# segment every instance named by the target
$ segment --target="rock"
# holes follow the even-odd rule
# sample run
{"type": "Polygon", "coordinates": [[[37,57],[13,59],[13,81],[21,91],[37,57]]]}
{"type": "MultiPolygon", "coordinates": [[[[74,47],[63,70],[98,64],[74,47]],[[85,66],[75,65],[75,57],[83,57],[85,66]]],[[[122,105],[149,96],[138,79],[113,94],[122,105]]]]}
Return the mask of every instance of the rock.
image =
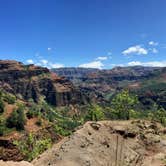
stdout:
{"type": "Polygon", "coordinates": [[[10,161],[4,162],[5,161],[0,161],[0,166],[34,166],[30,163],[25,161],[17,162],[10,161]]]}
{"type": "Polygon", "coordinates": [[[40,67],[32,65],[25,65],[19,62],[15,61],[6,61],[0,60],[0,89],[3,89],[8,92],[13,94],[19,98],[28,101],[26,100],[32,99],[36,102],[40,101],[41,96],[44,97],[47,102],[55,106],[62,106],[77,103],[77,104],[82,102],[82,103],[86,102],[87,99],[75,88],[71,82],[64,78],[60,77],[55,74],[51,73],[47,68],[40,67]]]}
{"type": "Polygon", "coordinates": [[[51,150],[47,151],[41,156],[39,160],[34,160],[32,163],[36,166],[46,166],[46,161],[50,160],[49,161],[51,166],[57,165],[58,166],[67,166],[71,164],[73,166],[84,166],[90,163],[90,165],[95,166],[115,165],[115,161],[117,161],[117,165],[126,165],[130,166],[134,165],[155,166],[164,166],[161,161],[166,153],[165,145],[163,147],[163,142],[158,140],[164,140],[164,138],[159,135],[153,134],[153,132],[148,134],[149,135],[144,134],[144,140],[140,139],[140,135],[142,135],[147,132],[150,128],[151,123],[147,121],[143,121],[142,125],[146,123],[146,126],[144,130],[139,129],[137,123],[131,123],[131,121],[102,121],[100,122],[88,122],[85,124],[70,137],[68,139],[65,143],[59,143],[63,145],[67,143],[68,146],[64,146],[64,149],[58,148],[56,144],[51,150]],[[55,154],[57,154],[61,157],[61,161],[59,158],[55,158],[55,154]],[[111,128],[114,132],[110,132],[111,128]],[[124,138],[125,133],[127,138],[124,138]],[[91,133],[90,135],[87,133],[91,133]]]}
{"type": "Polygon", "coordinates": [[[96,123],[92,123],[90,124],[93,129],[96,130],[100,130],[98,129],[102,126],[100,124],[96,123]]]}

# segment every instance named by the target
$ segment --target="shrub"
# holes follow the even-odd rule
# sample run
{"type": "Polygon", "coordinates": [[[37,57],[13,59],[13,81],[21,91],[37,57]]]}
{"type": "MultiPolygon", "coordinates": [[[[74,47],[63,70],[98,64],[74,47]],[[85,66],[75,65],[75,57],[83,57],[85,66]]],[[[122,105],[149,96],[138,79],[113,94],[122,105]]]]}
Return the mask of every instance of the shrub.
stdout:
{"type": "Polygon", "coordinates": [[[0,99],[0,113],[3,113],[4,111],[5,106],[3,101],[4,100],[0,99]]]}
{"type": "Polygon", "coordinates": [[[40,139],[36,137],[36,136],[31,133],[26,137],[26,138],[20,141],[14,141],[14,143],[25,157],[26,160],[30,161],[37,157],[38,155],[42,153],[49,148],[50,148],[52,143],[50,138],[46,138],[40,139]]]}
{"type": "Polygon", "coordinates": [[[166,126],[166,110],[165,110],[162,108],[158,110],[153,113],[153,120],[155,120],[159,122],[165,126],[166,126]]]}
{"type": "Polygon", "coordinates": [[[24,114],[24,110],[22,109],[25,109],[21,106],[19,106],[17,110],[13,111],[9,117],[8,116],[7,123],[7,127],[12,128],[14,127],[18,130],[24,130],[24,126],[26,122],[25,116],[24,114]]]}
{"type": "Polygon", "coordinates": [[[88,112],[88,113],[85,117],[85,121],[90,120],[94,121],[103,120],[104,118],[104,114],[101,107],[99,105],[93,104],[89,107],[88,112]]]}
{"type": "Polygon", "coordinates": [[[60,126],[56,125],[54,127],[55,133],[57,133],[63,136],[67,136],[71,134],[71,131],[67,130],[60,126]]]}
{"type": "Polygon", "coordinates": [[[16,97],[13,95],[9,94],[5,94],[4,99],[7,103],[8,101],[8,104],[14,104],[16,101],[16,97]]]}

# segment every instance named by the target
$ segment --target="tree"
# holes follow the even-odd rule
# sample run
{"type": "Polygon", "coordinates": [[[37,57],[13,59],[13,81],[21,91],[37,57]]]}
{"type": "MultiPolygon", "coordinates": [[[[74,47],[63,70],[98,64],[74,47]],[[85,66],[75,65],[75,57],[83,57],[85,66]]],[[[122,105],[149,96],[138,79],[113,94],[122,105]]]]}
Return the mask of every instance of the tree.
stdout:
{"type": "Polygon", "coordinates": [[[118,94],[113,98],[112,103],[111,102],[112,107],[117,114],[117,118],[119,119],[123,119],[128,120],[130,119],[130,115],[131,109],[133,113],[133,111],[135,106],[138,102],[138,100],[136,96],[132,95],[130,95],[128,90],[124,90],[118,94]]]}
{"type": "Polygon", "coordinates": [[[85,118],[85,120],[89,120],[96,121],[104,119],[104,114],[101,107],[100,106],[96,104],[92,104],[89,109],[88,112],[88,113],[85,118]]]}

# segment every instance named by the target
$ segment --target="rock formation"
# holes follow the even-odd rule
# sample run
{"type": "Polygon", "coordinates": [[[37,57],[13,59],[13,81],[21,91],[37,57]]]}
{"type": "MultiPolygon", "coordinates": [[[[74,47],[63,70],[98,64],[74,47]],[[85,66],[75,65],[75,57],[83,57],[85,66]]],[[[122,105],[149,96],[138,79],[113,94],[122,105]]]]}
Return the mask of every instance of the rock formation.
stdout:
{"type": "Polygon", "coordinates": [[[70,166],[68,165],[77,166],[100,166],[115,165],[120,166],[124,165],[133,166],[164,166],[164,162],[166,158],[166,138],[164,133],[164,129],[159,124],[151,122],[138,120],[136,121],[113,121],[91,122],[87,122],[83,127],[79,129],[71,136],[63,140],[58,144],[51,149],[47,151],[43,154],[37,159],[32,162],[35,166],[51,166],[55,165],[60,166],[70,166]]]}
{"type": "Polygon", "coordinates": [[[42,96],[48,103],[49,103],[55,106],[61,106],[71,104],[77,102],[77,103],[81,103],[85,102],[85,99],[78,90],[74,87],[72,83],[64,78],[60,77],[55,74],[51,73],[47,68],[40,67],[32,65],[23,65],[22,63],[15,61],[7,61],[9,60],[2,61],[1,59],[0,64],[0,89],[2,89],[15,95],[19,98],[28,101],[26,100],[32,99],[36,102],[38,102],[42,96]]]}

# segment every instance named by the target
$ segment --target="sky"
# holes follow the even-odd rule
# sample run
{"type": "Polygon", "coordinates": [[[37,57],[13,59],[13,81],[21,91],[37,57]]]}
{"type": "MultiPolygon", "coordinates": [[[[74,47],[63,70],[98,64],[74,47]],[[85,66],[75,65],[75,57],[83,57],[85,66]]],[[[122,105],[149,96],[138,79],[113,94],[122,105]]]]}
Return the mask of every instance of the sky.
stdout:
{"type": "Polygon", "coordinates": [[[0,0],[0,59],[5,59],[21,61],[26,64],[33,64],[50,68],[67,67],[89,67],[103,69],[108,69],[117,66],[130,66],[134,65],[153,66],[166,66],[166,0],[0,0]]]}

